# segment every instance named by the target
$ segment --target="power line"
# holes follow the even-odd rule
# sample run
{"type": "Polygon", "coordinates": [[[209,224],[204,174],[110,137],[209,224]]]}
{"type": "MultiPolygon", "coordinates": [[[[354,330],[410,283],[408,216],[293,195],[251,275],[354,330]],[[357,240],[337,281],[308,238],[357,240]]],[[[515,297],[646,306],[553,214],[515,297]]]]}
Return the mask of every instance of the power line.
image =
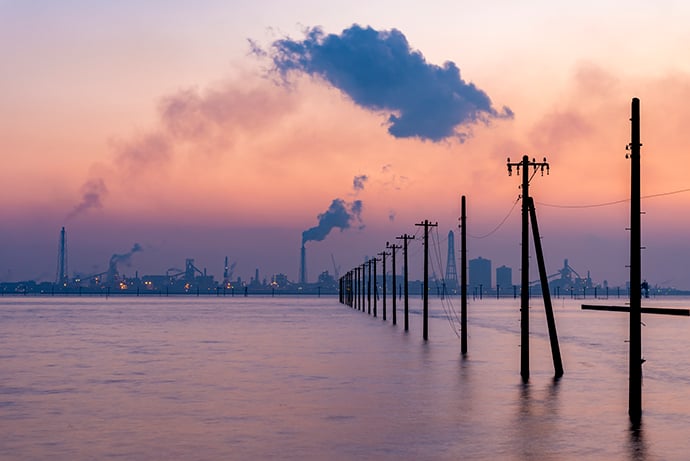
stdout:
{"type": "MultiPolygon", "coordinates": [[[[596,204],[580,205],[569,205],[549,204],[541,202],[535,202],[542,206],[557,208],[572,209],[580,209],[602,207],[614,205],[622,203],[630,202],[630,198],[596,204]]],[[[655,198],[657,197],[674,195],[682,193],[690,192],[690,188],[689,188],[679,190],[642,196],[641,199],[655,198]]]]}
{"type": "Polygon", "coordinates": [[[519,195],[513,204],[511,208],[507,214],[499,224],[493,229],[489,232],[485,234],[481,235],[473,235],[468,233],[469,236],[476,239],[481,239],[486,238],[492,235],[498,231],[505,223],[508,219],[514,210],[517,204],[520,200],[519,195]]]}

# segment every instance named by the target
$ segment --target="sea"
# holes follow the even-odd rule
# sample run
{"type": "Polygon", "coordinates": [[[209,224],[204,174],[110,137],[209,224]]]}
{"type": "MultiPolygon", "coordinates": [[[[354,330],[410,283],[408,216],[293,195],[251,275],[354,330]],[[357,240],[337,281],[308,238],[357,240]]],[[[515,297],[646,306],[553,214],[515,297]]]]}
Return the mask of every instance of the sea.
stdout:
{"type": "MultiPolygon", "coordinates": [[[[523,384],[520,374],[520,299],[470,299],[468,307],[468,354],[462,355],[457,322],[461,299],[430,297],[429,340],[422,336],[422,299],[410,298],[409,330],[405,332],[402,299],[397,302],[397,325],[392,325],[392,300],[387,298],[387,319],[383,320],[382,298],[377,300],[377,316],[339,303],[338,297],[215,297],[0,297],[0,460],[653,460],[690,460],[690,317],[643,314],[643,413],[641,427],[632,427],[628,415],[628,314],[581,310],[581,303],[624,305],[626,299],[553,299],[554,311],[565,374],[555,380],[543,303],[538,297],[530,302],[530,379],[523,384]]],[[[690,299],[667,297],[644,300],[643,306],[690,308],[690,299]]]]}

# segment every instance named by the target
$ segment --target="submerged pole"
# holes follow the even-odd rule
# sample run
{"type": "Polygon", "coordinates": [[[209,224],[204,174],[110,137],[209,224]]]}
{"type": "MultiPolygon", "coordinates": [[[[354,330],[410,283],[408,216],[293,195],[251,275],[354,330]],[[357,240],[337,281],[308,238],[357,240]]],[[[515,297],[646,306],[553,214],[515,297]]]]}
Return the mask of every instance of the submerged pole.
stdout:
{"type": "Polygon", "coordinates": [[[353,307],[357,310],[359,310],[359,267],[355,267],[353,270],[353,307]]]}
{"type": "Polygon", "coordinates": [[[373,308],[373,316],[377,318],[377,296],[378,292],[377,277],[377,269],[376,271],[378,259],[373,257],[372,261],[373,267],[373,297],[374,301],[373,308]]]}
{"type": "Polygon", "coordinates": [[[463,195],[461,199],[461,216],[460,220],[461,232],[461,352],[463,355],[467,354],[468,345],[467,344],[467,254],[466,231],[466,197],[463,195]]]}
{"type": "Polygon", "coordinates": [[[528,231],[529,223],[527,199],[529,196],[529,172],[528,168],[529,162],[528,156],[524,155],[522,161],[522,169],[523,173],[522,184],[522,226],[521,282],[521,375],[524,382],[528,382],[530,373],[529,354],[529,240],[528,231]]]}
{"type": "Polygon", "coordinates": [[[416,238],[407,234],[404,234],[396,239],[403,239],[404,269],[404,330],[407,331],[409,330],[409,295],[408,272],[408,240],[416,238]]]}
{"type": "Polygon", "coordinates": [[[557,334],[550,293],[548,282],[548,277],[545,265],[540,235],[538,228],[535,206],[532,197],[529,197],[529,208],[533,233],[533,236],[540,278],[549,335],[551,349],[554,367],[555,377],[560,378],[564,373],[557,334]]]}
{"type": "Polygon", "coordinates": [[[640,150],[641,146],[640,137],[640,102],[639,98],[633,98],[631,106],[631,142],[629,146],[631,166],[630,223],[630,317],[629,390],[629,415],[633,424],[640,424],[642,409],[641,395],[642,373],[641,331],[641,225],[640,150]]]}
{"type": "Polygon", "coordinates": [[[429,227],[436,227],[439,223],[432,223],[425,219],[424,222],[415,225],[424,227],[424,265],[423,270],[424,278],[422,287],[423,291],[422,297],[423,299],[423,338],[426,342],[428,339],[428,323],[429,325],[428,316],[429,312],[428,305],[428,294],[429,290],[428,273],[428,269],[429,247],[428,243],[429,237],[429,227]]]}
{"type": "Polygon", "coordinates": [[[381,255],[382,259],[382,304],[383,302],[382,308],[383,312],[382,313],[382,320],[386,322],[386,314],[387,316],[386,307],[386,285],[387,287],[386,278],[386,256],[390,254],[384,251],[378,254],[381,255]]]}
{"type": "Polygon", "coordinates": [[[528,382],[530,373],[529,368],[529,300],[530,296],[529,277],[529,193],[529,182],[531,178],[529,168],[531,165],[534,169],[532,175],[540,168],[542,175],[545,169],[548,175],[549,167],[545,157],[543,162],[530,161],[527,155],[524,155],[520,163],[511,163],[509,157],[507,164],[509,175],[512,175],[512,170],[515,166],[518,176],[522,170],[521,200],[522,198],[522,228],[521,251],[521,375],[524,383],[528,382]]]}
{"type": "Polygon", "coordinates": [[[424,289],[423,298],[423,338],[426,342],[428,339],[428,293],[429,289],[428,284],[428,231],[429,223],[426,219],[424,222],[424,268],[423,272],[424,276],[423,291],[424,289]]]}
{"type": "Polygon", "coordinates": [[[392,278],[391,282],[392,287],[391,291],[392,297],[392,324],[395,325],[397,324],[397,301],[396,288],[397,284],[396,269],[396,249],[400,248],[400,246],[395,244],[391,244],[387,241],[387,248],[391,248],[392,264],[392,278]]]}
{"type": "Polygon", "coordinates": [[[365,286],[366,268],[366,263],[363,263],[361,266],[361,310],[363,313],[366,312],[365,304],[366,290],[365,286]]]}
{"type": "Polygon", "coordinates": [[[371,260],[370,260],[368,261],[367,262],[368,269],[367,288],[367,302],[368,314],[371,315],[371,274],[371,260]]]}

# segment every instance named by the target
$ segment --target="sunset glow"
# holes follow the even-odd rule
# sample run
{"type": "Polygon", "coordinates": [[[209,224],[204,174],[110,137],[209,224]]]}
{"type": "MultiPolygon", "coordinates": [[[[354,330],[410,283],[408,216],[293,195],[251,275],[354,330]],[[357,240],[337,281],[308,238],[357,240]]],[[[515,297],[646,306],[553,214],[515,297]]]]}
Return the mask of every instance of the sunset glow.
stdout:
{"type": "MultiPolygon", "coordinates": [[[[302,232],[312,227],[334,199],[362,200],[361,223],[308,244],[310,278],[332,267],[331,254],[345,270],[384,249],[386,243],[426,218],[438,222],[440,236],[457,229],[460,195],[469,198],[469,234],[479,237],[491,232],[504,219],[519,196],[519,179],[507,175],[506,158],[516,161],[524,154],[550,162],[550,174],[532,182],[548,265],[555,270],[566,257],[581,272],[591,271],[593,280],[622,284],[627,280],[629,167],[624,150],[630,138],[630,99],[641,98],[643,209],[643,276],[652,282],[689,289],[690,229],[689,131],[685,125],[690,117],[689,5],[678,2],[634,2],[623,10],[616,2],[579,3],[578,11],[566,11],[548,2],[529,2],[519,8],[498,0],[462,7],[453,2],[431,2],[428,7],[400,5],[396,2],[340,2],[310,9],[311,2],[259,2],[253,6],[209,1],[192,9],[184,2],[139,4],[115,2],[103,11],[80,1],[61,6],[29,1],[0,4],[0,47],[3,57],[0,138],[0,206],[4,218],[0,230],[0,282],[31,278],[54,280],[58,233],[62,225],[68,232],[70,272],[91,273],[106,265],[109,256],[139,242],[144,249],[132,261],[130,272],[161,273],[191,257],[220,277],[224,256],[237,262],[237,273],[247,279],[259,267],[263,276],[282,272],[296,280],[302,232]],[[492,104],[467,114],[452,106],[454,134],[416,112],[405,118],[409,105],[396,108],[379,99],[359,99],[338,86],[340,75],[331,78],[313,62],[300,66],[291,61],[284,76],[277,71],[271,47],[280,42],[302,43],[311,27],[338,36],[355,24],[378,31],[396,30],[432,66],[453,62],[464,82],[484,92],[492,104]],[[353,177],[367,176],[360,188],[353,187],[353,177]]],[[[470,254],[519,269],[519,206],[491,237],[469,239],[470,254]]],[[[404,87],[406,98],[429,91],[429,87],[404,87]]]]}

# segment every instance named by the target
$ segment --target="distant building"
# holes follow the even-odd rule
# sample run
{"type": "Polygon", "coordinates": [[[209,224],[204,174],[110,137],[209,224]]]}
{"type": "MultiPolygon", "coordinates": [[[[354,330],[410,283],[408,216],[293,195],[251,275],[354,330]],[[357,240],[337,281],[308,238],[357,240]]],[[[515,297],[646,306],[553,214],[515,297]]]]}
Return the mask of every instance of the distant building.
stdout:
{"type": "Polygon", "coordinates": [[[473,293],[476,289],[477,294],[481,288],[483,294],[484,293],[491,290],[492,285],[491,284],[492,277],[491,276],[491,260],[480,257],[475,259],[469,260],[468,267],[469,265],[469,285],[468,290],[473,293]]]}
{"type": "Polygon", "coordinates": [[[512,268],[502,265],[496,269],[496,283],[497,289],[502,293],[508,293],[508,291],[512,289],[512,268]]]}

